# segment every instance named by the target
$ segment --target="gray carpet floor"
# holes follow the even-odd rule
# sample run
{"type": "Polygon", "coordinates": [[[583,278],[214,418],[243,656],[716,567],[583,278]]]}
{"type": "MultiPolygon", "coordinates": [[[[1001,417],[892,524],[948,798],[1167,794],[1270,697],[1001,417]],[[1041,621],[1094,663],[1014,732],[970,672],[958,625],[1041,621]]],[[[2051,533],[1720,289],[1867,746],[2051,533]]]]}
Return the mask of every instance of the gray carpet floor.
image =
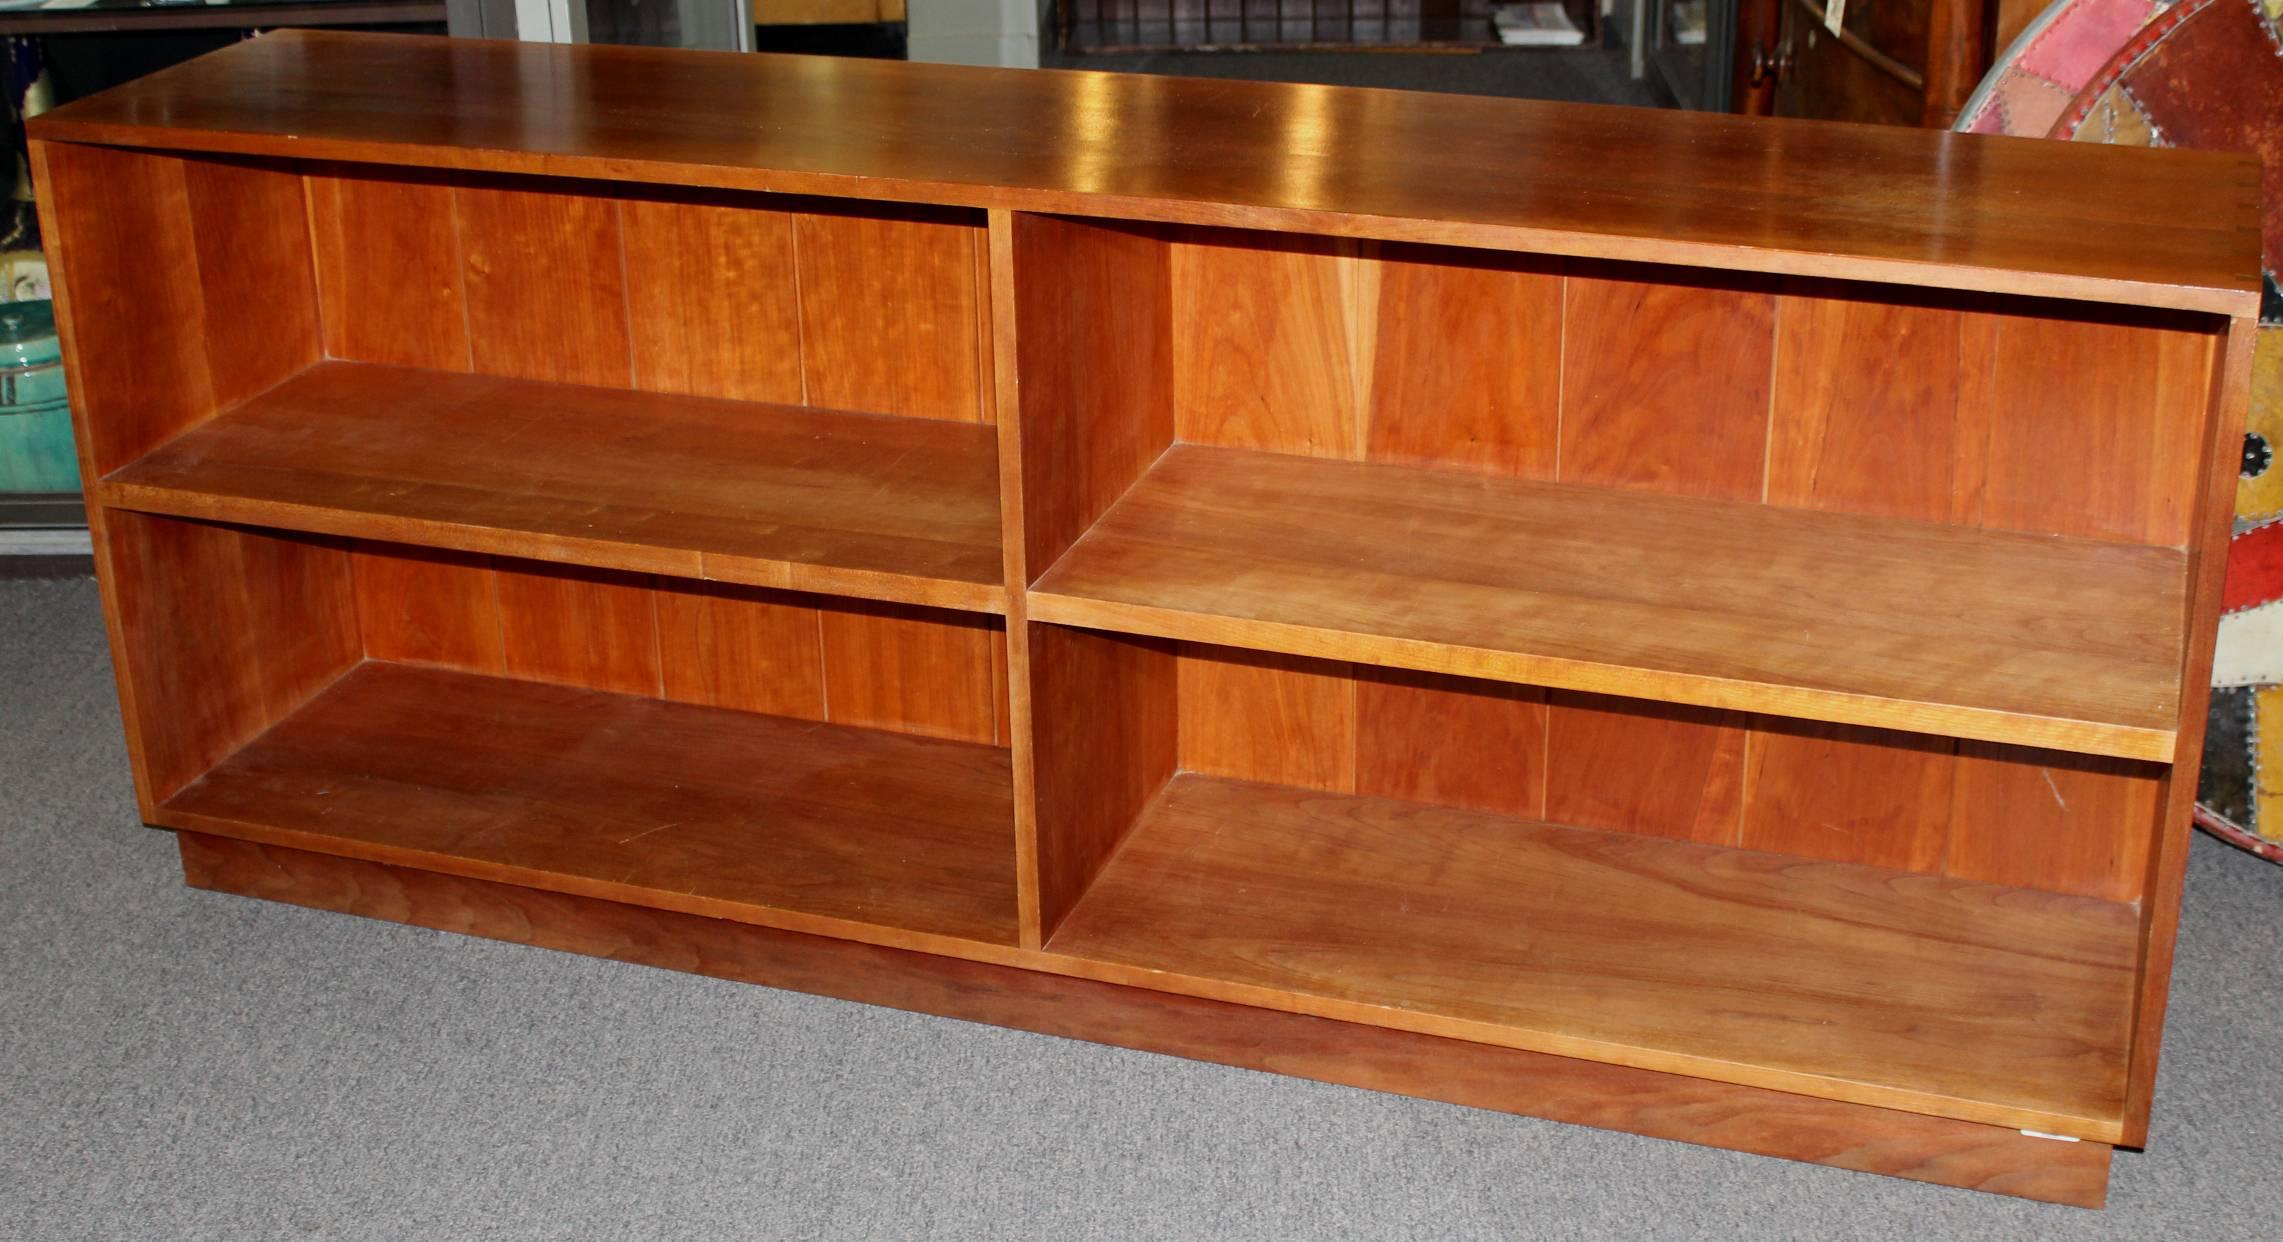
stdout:
{"type": "Polygon", "coordinates": [[[170,836],[137,826],[91,582],[0,582],[0,1239],[833,1239],[2116,1238],[2278,1238],[2283,1221],[2283,871],[2201,839],[2192,855],[2176,994],[2151,1151],[2120,1156],[2109,1211],[2095,1214],[1327,1086],[192,891],[181,886],[170,836]]]}

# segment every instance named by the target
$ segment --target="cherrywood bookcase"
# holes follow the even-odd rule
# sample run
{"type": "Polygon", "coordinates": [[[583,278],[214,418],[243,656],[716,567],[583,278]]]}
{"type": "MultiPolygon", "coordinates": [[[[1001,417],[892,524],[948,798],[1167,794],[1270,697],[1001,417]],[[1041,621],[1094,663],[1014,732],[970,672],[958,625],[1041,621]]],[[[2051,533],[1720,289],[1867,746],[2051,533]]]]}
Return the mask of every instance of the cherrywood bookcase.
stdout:
{"type": "Polygon", "coordinates": [[[194,885],[1479,1106],[2056,1201],[2099,1204],[2113,1148],[2146,1142],[2256,310],[2255,165],[2240,157],[1285,85],[299,32],[241,44],[32,123],[120,693],[143,819],[176,831],[194,885]]]}

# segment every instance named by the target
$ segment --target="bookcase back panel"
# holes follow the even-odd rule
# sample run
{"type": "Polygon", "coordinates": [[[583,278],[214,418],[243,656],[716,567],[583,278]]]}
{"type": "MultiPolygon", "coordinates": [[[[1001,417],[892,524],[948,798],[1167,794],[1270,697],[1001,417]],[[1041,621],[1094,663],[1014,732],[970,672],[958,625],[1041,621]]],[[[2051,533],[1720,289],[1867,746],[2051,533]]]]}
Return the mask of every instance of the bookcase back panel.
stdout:
{"type": "Polygon", "coordinates": [[[1732,846],[2123,901],[2141,896],[2161,766],[1902,733],[1362,666],[1182,643],[1177,655],[1178,766],[1183,771],[1331,792],[1393,797],[1582,827],[1732,846]]]}
{"type": "Polygon", "coordinates": [[[70,378],[88,478],[100,477],[212,415],[217,409],[261,392],[317,359],[318,325],[299,178],[279,166],[252,161],[204,160],[93,147],[59,146],[45,149],[43,197],[51,231],[69,237],[68,311],[59,317],[77,359],[102,359],[101,366],[76,366],[70,378]]]}
{"type": "Polygon", "coordinates": [[[2093,536],[2169,546],[2185,545],[2218,319],[2178,313],[1668,267],[1210,229],[1164,229],[1174,320],[1171,396],[1176,440],[1345,460],[1369,460],[2022,531],[2093,536]]]}
{"type": "Polygon", "coordinates": [[[353,546],[357,610],[366,656],[797,718],[998,745],[1008,744],[1004,627],[996,617],[499,558],[362,543],[353,546]]]}
{"type": "Polygon", "coordinates": [[[782,196],[606,186],[591,183],[317,165],[309,171],[310,222],[328,356],[509,376],[970,422],[991,421],[987,251],[979,212],[846,204],[782,196]]]}

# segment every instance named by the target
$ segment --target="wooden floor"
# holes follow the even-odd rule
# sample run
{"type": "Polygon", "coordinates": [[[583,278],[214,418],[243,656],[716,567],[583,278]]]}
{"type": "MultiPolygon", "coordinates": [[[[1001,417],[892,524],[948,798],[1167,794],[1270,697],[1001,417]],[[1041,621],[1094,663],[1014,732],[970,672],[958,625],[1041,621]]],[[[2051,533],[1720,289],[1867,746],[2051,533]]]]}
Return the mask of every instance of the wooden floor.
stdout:
{"type": "Polygon", "coordinates": [[[149,511],[534,558],[981,611],[1004,611],[994,429],[978,424],[880,416],[343,362],[325,362],[207,422],[104,480],[98,492],[110,504],[149,511]]]}
{"type": "Polygon", "coordinates": [[[367,662],[164,803],[157,818],[165,826],[661,908],[839,935],[876,927],[1011,946],[1017,940],[1011,771],[1007,752],[990,747],[409,666],[367,662]]]}
{"type": "MultiPolygon", "coordinates": [[[[2131,906],[1720,847],[1538,824],[1482,813],[1183,774],[1167,786],[1047,947],[1051,951],[1192,979],[1293,992],[1346,1005],[1325,1015],[1371,1021],[1373,1009],[1398,1009],[1435,1019],[1413,1029],[1506,1041],[1526,1031],[1534,1049],[1880,1104],[1943,1101],[1946,1114],[2112,1142],[2122,1113],[2139,919],[2131,906]]],[[[1201,993],[1243,1000],[1207,981],[1201,993]]]]}
{"type": "Polygon", "coordinates": [[[1031,619],[1225,645],[2155,761],[2171,760],[2179,699],[2186,556],[2178,550],[1177,444],[1049,571],[1028,598],[1031,619]]]}

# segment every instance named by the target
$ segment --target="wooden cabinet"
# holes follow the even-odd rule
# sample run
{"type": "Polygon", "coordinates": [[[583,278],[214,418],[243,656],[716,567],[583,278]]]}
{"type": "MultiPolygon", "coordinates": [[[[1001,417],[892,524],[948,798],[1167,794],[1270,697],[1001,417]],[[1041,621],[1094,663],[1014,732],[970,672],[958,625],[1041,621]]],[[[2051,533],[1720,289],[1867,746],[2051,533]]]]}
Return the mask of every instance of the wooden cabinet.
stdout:
{"type": "Polygon", "coordinates": [[[1831,120],[1948,128],[1994,59],[2042,5],[2023,5],[2024,13],[1991,0],[1842,0],[1840,28],[1831,28],[1828,0],[1740,0],[1735,102],[1738,111],[1831,120]]]}
{"type": "Polygon", "coordinates": [[[2080,1204],[2101,1201],[2112,1147],[2146,1138],[2257,303],[2248,159],[1328,88],[301,33],[255,40],[33,123],[123,708],[145,820],[179,831],[189,881],[217,889],[1701,1143],[2080,1204]]]}

